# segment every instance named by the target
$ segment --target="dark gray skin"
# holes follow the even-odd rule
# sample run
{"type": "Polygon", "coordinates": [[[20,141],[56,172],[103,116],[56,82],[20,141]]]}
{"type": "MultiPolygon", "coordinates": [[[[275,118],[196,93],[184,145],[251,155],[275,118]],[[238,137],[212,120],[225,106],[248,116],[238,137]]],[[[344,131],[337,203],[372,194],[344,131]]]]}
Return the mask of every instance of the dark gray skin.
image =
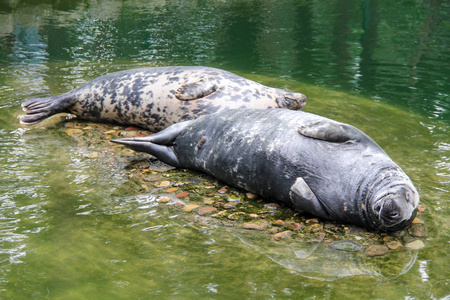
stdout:
{"type": "Polygon", "coordinates": [[[26,100],[22,105],[26,115],[21,116],[21,123],[27,125],[35,124],[57,113],[71,113],[89,121],[116,123],[128,125],[134,125],[154,131],[158,131],[178,122],[195,119],[200,116],[217,112],[222,110],[245,107],[262,109],[271,108],[286,108],[294,110],[299,110],[306,104],[306,97],[300,93],[293,93],[280,89],[268,87],[223,70],[206,67],[171,66],[173,67],[154,67],[129,70],[112,73],[97,78],[76,89],[60,95],[26,100]]]}
{"type": "Polygon", "coordinates": [[[174,125],[163,131],[147,137],[120,139],[113,141],[138,151],[150,153],[164,162],[179,168],[186,168],[207,173],[229,184],[252,192],[272,201],[275,200],[293,206],[297,211],[310,213],[325,219],[354,224],[375,231],[396,231],[406,228],[415,217],[419,201],[419,194],[408,177],[373,140],[355,127],[305,112],[275,109],[263,110],[242,109],[240,110],[229,110],[174,125]]]}

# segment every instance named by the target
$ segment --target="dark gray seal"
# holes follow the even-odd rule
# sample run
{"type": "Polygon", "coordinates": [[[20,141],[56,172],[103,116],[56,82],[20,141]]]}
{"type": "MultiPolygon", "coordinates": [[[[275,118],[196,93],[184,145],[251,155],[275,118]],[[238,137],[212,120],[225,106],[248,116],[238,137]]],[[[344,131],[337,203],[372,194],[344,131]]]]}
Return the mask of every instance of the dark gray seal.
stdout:
{"type": "Polygon", "coordinates": [[[21,116],[21,123],[27,125],[35,124],[55,114],[63,112],[74,114],[89,121],[117,123],[138,126],[154,131],[158,131],[178,122],[194,119],[202,115],[214,113],[222,110],[245,107],[262,109],[269,108],[286,108],[296,110],[301,109],[306,101],[306,97],[300,93],[292,93],[281,89],[268,87],[223,70],[206,67],[171,66],[173,67],[152,67],[129,70],[112,73],[97,78],[80,87],[60,95],[26,100],[22,105],[26,115],[21,116]]]}
{"type": "Polygon", "coordinates": [[[408,177],[372,139],[355,127],[305,112],[280,109],[258,110],[242,109],[240,110],[228,110],[191,121],[176,124],[156,134],[146,137],[113,140],[137,151],[147,152],[173,166],[201,171],[211,175],[227,183],[260,195],[268,200],[276,200],[293,206],[297,211],[310,213],[325,219],[350,223],[376,231],[396,231],[407,227],[415,217],[419,201],[419,194],[408,177]]]}

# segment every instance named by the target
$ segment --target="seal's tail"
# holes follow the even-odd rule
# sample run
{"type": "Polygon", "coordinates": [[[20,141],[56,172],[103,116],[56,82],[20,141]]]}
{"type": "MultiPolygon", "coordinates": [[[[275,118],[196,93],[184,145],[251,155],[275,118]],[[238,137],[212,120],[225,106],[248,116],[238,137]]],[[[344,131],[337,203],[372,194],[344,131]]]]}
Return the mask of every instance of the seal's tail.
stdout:
{"type": "Polygon", "coordinates": [[[27,114],[20,116],[20,120],[21,124],[28,125],[32,125],[38,123],[51,116],[58,113],[65,112],[69,106],[73,105],[73,97],[69,92],[64,94],[55,96],[40,98],[34,98],[25,100],[22,104],[22,108],[27,114]]]}

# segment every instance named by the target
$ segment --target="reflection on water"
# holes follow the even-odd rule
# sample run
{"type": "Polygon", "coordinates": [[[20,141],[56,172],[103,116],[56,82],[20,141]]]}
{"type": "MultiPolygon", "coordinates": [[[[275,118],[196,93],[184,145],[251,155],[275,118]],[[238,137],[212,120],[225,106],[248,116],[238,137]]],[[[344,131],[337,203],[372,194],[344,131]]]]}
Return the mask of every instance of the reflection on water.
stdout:
{"type": "Polygon", "coordinates": [[[5,298],[121,298],[157,296],[167,298],[242,296],[261,298],[305,297],[334,298],[356,296],[364,298],[446,297],[450,287],[448,265],[450,177],[450,116],[449,85],[450,37],[447,29],[450,9],[445,1],[383,3],[379,1],[350,2],[346,1],[151,1],[71,1],[58,2],[12,1],[0,3],[0,208],[0,291],[5,298]],[[22,128],[16,119],[21,101],[27,97],[59,94],[106,73],[136,67],[174,64],[219,66],[262,83],[305,93],[310,98],[306,110],[356,125],[374,138],[414,181],[428,210],[425,218],[429,234],[425,248],[416,253],[406,251],[392,252],[385,258],[369,258],[346,253],[338,253],[312,245],[274,244],[248,232],[235,232],[195,218],[180,216],[178,211],[157,204],[156,195],[135,195],[127,189],[130,180],[121,173],[122,166],[113,166],[89,159],[63,132],[63,125],[50,122],[30,128],[22,128]],[[367,95],[369,99],[349,94],[367,95]]]}

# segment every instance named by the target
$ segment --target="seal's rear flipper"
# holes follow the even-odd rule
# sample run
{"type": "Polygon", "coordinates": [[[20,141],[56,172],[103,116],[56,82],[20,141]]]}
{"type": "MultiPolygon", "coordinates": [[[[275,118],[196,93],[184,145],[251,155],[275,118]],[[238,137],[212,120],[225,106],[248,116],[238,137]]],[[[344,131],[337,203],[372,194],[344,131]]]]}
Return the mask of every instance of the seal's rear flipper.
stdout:
{"type": "Polygon", "coordinates": [[[182,167],[172,147],[175,140],[179,135],[193,121],[188,121],[175,124],[159,132],[146,137],[126,138],[114,140],[110,142],[121,144],[136,151],[148,153],[156,157],[165,163],[177,167],[182,167]]]}
{"type": "Polygon", "coordinates": [[[76,99],[71,92],[51,97],[49,97],[28,99],[22,103],[22,108],[27,114],[20,116],[20,120],[21,124],[28,125],[32,125],[38,123],[51,116],[58,113],[64,112],[68,112],[68,108],[73,105],[76,99]]]}
{"type": "Polygon", "coordinates": [[[150,154],[156,157],[163,162],[176,167],[182,167],[178,160],[174,152],[173,148],[169,146],[159,145],[148,141],[151,136],[147,137],[141,138],[128,138],[113,140],[110,142],[121,144],[129,148],[139,152],[145,152],[150,154]]]}

